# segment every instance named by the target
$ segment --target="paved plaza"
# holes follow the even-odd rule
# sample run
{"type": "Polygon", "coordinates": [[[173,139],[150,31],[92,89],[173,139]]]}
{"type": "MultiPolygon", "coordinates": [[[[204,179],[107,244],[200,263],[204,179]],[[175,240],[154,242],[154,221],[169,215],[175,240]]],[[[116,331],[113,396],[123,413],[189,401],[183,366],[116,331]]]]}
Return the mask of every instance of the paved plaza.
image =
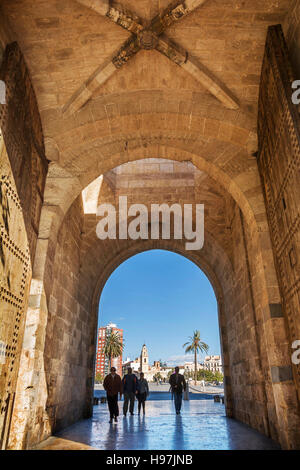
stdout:
{"type": "Polygon", "coordinates": [[[211,400],[194,400],[183,403],[181,415],[176,416],[173,409],[173,402],[168,400],[153,400],[146,402],[146,416],[138,415],[123,417],[122,412],[122,402],[119,402],[120,412],[118,423],[109,424],[109,417],[106,403],[94,407],[94,416],[90,419],[81,421],[57,434],[57,439],[52,439],[43,445],[44,449],[69,448],[80,448],[85,449],[92,448],[106,450],[211,450],[267,450],[278,449],[277,444],[242,423],[226,418],[224,405],[217,403],[211,400]]]}

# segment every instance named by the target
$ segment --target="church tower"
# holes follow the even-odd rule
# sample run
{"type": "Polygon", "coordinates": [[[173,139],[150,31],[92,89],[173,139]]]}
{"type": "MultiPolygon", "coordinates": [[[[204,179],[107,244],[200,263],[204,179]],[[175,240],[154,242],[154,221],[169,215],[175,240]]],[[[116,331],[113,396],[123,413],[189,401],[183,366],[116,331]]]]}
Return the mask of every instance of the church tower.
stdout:
{"type": "Polygon", "coordinates": [[[148,351],[146,345],[144,344],[142,348],[142,349],[140,357],[140,371],[146,373],[144,372],[148,372],[149,368],[149,360],[148,351]]]}

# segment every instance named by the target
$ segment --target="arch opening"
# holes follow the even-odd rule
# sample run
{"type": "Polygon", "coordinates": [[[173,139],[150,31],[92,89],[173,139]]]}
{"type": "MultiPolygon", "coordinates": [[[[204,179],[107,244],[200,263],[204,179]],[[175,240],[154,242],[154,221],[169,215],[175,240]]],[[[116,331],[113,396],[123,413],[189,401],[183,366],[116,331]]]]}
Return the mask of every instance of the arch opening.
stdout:
{"type": "MultiPolygon", "coordinates": [[[[121,328],[125,346],[123,353],[123,359],[128,356],[133,359],[139,356],[143,343],[147,345],[151,360],[169,362],[171,355],[178,358],[179,364],[183,364],[188,361],[193,362],[193,357],[185,358],[184,351],[181,346],[195,330],[199,329],[211,345],[209,354],[220,355],[220,344],[218,320],[218,308],[213,286],[198,265],[184,256],[167,250],[150,249],[129,257],[119,265],[107,279],[100,294],[98,324],[98,329],[112,322],[117,324],[121,328]],[[180,330],[185,322],[184,331],[180,330]],[[169,278],[168,274],[173,273],[169,278]]],[[[95,373],[108,374],[108,363],[104,363],[103,350],[99,351],[99,338],[95,373]]],[[[150,374],[146,374],[148,379],[152,381],[155,373],[152,367],[150,374]]],[[[121,376],[124,372],[119,363],[118,372],[121,376]]],[[[134,371],[139,372],[136,363],[134,371]]]]}
{"type": "MultiPolygon", "coordinates": [[[[96,223],[95,213],[84,213],[82,197],[78,197],[69,210],[55,240],[55,256],[47,261],[47,270],[52,276],[46,279],[45,288],[49,303],[49,321],[46,332],[46,379],[49,390],[46,409],[50,417],[51,427],[54,432],[67,426],[77,420],[91,415],[92,409],[93,384],[99,293],[110,274],[127,258],[141,251],[152,249],[165,249],[182,254],[200,266],[215,287],[220,310],[220,328],[223,339],[224,370],[226,389],[226,409],[228,415],[246,423],[277,440],[277,415],[272,415],[267,403],[274,402],[272,386],[262,371],[268,367],[268,345],[274,343],[274,337],[266,335],[264,315],[269,303],[268,287],[262,260],[262,252],[256,230],[248,224],[239,208],[228,195],[228,207],[219,213],[217,219],[219,223],[227,210],[222,238],[218,237],[217,225],[213,209],[209,217],[211,230],[206,231],[204,249],[193,253],[185,251],[184,240],[122,240],[98,240],[95,229],[96,223]],[[70,374],[70,370],[76,371],[82,387],[65,403],[60,400],[59,393],[70,385],[74,388],[74,377],[70,374]],[[62,360],[64,337],[70,330],[77,340],[69,339],[69,353],[65,356],[66,364],[62,360]],[[59,385],[51,386],[51,369],[60,375],[59,385]],[[56,344],[56,350],[51,349],[53,332],[61,337],[56,344]],[[79,362],[74,364],[75,346],[80,347],[79,362]],[[261,372],[257,375],[257,364],[261,372]],[[66,267],[69,273],[66,278],[66,267]]],[[[103,175],[97,203],[110,200],[114,202],[119,188],[111,184],[113,179],[103,175]]],[[[216,191],[215,181],[208,186],[216,191]]],[[[159,158],[162,164],[167,163],[159,158]]],[[[220,188],[215,192],[220,193],[220,188]]]]}
{"type": "MultiPolygon", "coordinates": [[[[92,407],[95,348],[96,342],[98,297],[107,277],[121,262],[136,253],[150,249],[166,249],[182,254],[196,263],[208,276],[216,290],[219,306],[220,330],[222,335],[227,415],[247,423],[267,435],[277,439],[277,415],[271,414],[266,403],[274,400],[273,391],[268,380],[263,377],[263,369],[268,367],[268,344],[275,339],[265,337],[263,318],[264,311],[268,306],[268,296],[264,269],[256,269],[262,262],[262,254],[256,228],[248,224],[239,208],[226,192],[222,192],[209,177],[208,188],[217,200],[227,200],[227,210],[211,211],[209,216],[210,230],[206,231],[204,248],[197,252],[186,252],[183,240],[118,240],[98,240],[95,229],[95,215],[90,209],[85,213],[81,195],[74,201],[54,235],[49,240],[41,239],[38,248],[47,246],[45,261],[44,288],[47,303],[43,373],[43,386],[39,400],[46,404],[41,407],[46,416],[41,419],[48,424],[44,428],[44,437],[56,432],[81,419],[91,416],[92,407]],[[224,228],[228,222],[227,230],[222,230],[222,237],[218,236],[217,226],[221,219],[224,228]],[[261,372],[257,381],[257,363],[261,372]],[[245,374],[240,364],[249,372],[245,374]],[[243,337],[246,330],[250,337],[243,337]]],[[[100,201],[115,200],[118,188],[112,187],[112,182],[106,173],[102,178],[100,190],[91,194],[100,201]]],[[[41,439],[39,422],[35,420],[36,426],[32,433],[32,442],[41,439]]],[[[196,171],[202,183],[206,173],[196,171]]],[[[218,204],[212,203],[212,210],[218,204]]],[[[167,163],[159,159],[162,165],[167,163]]]]}

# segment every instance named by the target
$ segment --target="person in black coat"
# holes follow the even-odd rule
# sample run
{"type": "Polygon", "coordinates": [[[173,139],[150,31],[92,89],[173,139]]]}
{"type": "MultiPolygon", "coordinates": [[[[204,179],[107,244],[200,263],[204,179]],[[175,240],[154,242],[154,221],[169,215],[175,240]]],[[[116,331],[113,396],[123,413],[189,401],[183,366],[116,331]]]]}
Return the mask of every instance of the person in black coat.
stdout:
{"type": "Polygon", "coordinates": [[[134,413],[134,404],[135,398],[137,391],[137,379],[136,375],[132,373],[132,368],[128,368],[128,373],[124,376],[122,381],[124,397],[123,413],[125,417],[126,416],[128,409],[128,404],[130,401],[129,410],[131,415],[135,414],[134,413]]]}
{"type": "Polygon", "coordinates": [[[175,373],[173,373],[170,377],[169,381],[174,398],[175,408],[177,416],[180,413],[182,402],[182,394],[186,389],[186,382],[183,375],[179,374],[179,367],[175,367],[175,373]]]}

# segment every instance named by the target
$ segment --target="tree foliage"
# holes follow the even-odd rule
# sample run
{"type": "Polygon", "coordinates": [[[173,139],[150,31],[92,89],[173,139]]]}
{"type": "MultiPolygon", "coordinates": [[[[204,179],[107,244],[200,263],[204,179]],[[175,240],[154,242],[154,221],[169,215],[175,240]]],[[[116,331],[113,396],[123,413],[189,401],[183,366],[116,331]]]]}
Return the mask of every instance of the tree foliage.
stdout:
{"type": "Polygon", "coordinates": [[[206,370],[200,369],[197,374],[197,378],[200,382],[200,380],[204,380],[208,382],[223,382],[223,374],[217,371],[215,372],[208,370],[206,370]]]}
{"type": "Polygon", "coordinates": [[[104,349],[104,353],[107,358],[109,358],[109,368],[111,368],[112,360],[114,358],[118,357],[122,355],[124,345],[121,341],[118,332],[113,332],[113,331],[107,336],[106,336],[104,349]]]}
{"type": "Polygon", "coordinates": [[[102,374],[101,376],[101,372],[100,374],[99,372],[95,374],[95,383],[97,383],[98,384],[103,382],[103,379],[104,381],[102,374]]]}
{"type": "Polygon", "coordinates": [[[155,381],[159,381],[163,379],[162,374],[161,376],[160,372],[157,372],[153,377],[153,378],[155,381]]]}
{"type": "Polygon", "coordinates": [[[195,330],[193,336],[189,336],[189,341],[184,344],[182,348],[185,348],[185,353],[188,353],[193,352],[194,354],[194,364],[195,368],[194,373],[195,383],[197,379],[197,354],[201,352],[203,353],[203,352],[207,353],[209,348],[209,346],[204,342],[201,339],[200,330],[195,330]]]}

